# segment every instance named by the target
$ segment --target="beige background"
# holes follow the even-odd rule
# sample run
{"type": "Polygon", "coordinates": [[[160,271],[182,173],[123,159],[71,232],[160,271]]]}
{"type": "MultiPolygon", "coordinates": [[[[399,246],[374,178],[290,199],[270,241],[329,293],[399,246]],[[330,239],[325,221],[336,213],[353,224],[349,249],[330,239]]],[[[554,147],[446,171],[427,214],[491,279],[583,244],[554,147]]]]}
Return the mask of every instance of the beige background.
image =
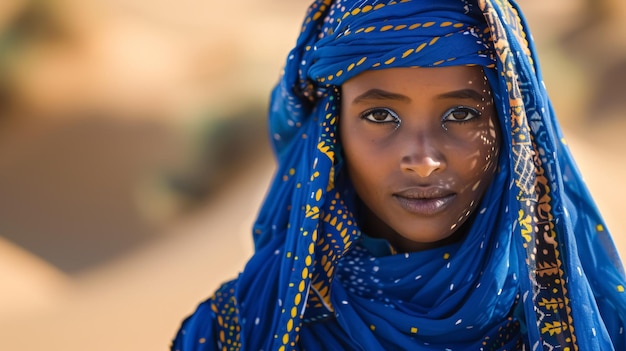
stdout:
{"type": "MultiPolygon", "coordinates": [[[[0,6],[0,40],[20,27],[18,41],[0,54],[0,107],[5,118],[0,120],[0,339],[5,350],[165,350],[181,321],[223,281],[236,276],[251,252],[250,228],[273,172],[273,162],[262,133],[268,93],[278,76],[283,61],[294,42],[308,1],[276,0],[269,1],[131,0],[49,1],[3,0],[0,6]],[[185,187],[172,187],[167,177],[177,178],[185,187]],[[236,146],[239,153],[224,153],[236,146]],[[224,124],[235,129],[216,128],[224,124]]],[[[521,4],[533,29],[547,86],[575,156],[621,252],[626,252],[626,222],[621,210],[626,191],[622,181],[626,178],[624,99],[626,75],[626,11],[622,1],[522,0],[521,4]]]]}

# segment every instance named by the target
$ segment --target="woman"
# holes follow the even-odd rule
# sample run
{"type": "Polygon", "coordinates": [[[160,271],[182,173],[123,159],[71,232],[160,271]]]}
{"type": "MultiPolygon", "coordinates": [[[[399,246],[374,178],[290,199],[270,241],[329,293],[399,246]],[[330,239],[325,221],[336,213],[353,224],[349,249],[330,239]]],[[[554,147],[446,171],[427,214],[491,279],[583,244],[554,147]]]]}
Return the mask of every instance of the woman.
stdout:
{"type": "Polygon", "coordinates": [[[284,74],[272,95],[270,128],[278,163],[277,174],[254,227],[255,253],[237,279],[225,284],[182,325],[172,350],[322,350],[555,350],[626,350],[623,330],[626,307],[624,273],[613,244],[566,147],[545,90],[526,26],[515,3],[495,0],[390,1],[364,0],[339,1],[319,0],[310,7],[299,38],[286,63],[284,74]]]}

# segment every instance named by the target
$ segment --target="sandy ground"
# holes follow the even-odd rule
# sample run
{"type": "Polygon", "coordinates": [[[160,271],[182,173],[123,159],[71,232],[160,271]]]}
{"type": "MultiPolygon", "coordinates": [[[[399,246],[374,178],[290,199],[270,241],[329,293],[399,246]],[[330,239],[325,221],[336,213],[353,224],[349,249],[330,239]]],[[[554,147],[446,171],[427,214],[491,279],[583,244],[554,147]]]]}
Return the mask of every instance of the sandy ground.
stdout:
{"type": "MultiPolygon", "coordinates": [[[[197,303],[209,296],[219,283],[234,277],[243,266],[252,251],[250,228],[273,172],[273,163],[268,151],[264,150],[231,178],[227,184],[207,202],[191,214],[177,219],[160,228],[158,235],[136,247],[101,264],[69,274],[0,236],[0,338],[3,350],[34,351],[38,350],[93,351],[165,350],[184,316],[192,312],[197,303]]],[[[546,80],[560,116],[576,115],[567,121],[566,136],[584,176],[607,222],[622,256],[626,258],[626,221],[621,211],[626,188],[620,185],[626,177],[626,158],[623,153],[626,143],[622,132],[626,126],[622,118],[582,120],[580,108],[585,102],[582,88],[584,75],[573,69],[571,75],[550,72],[562,64],[563,52],[539,46],[545,62],[546,80]]],[[[293,39],[292,34],[280,34],[286,28],[295,29],[305,7],[305,0],[287,5],[280,1],[274,1],[271,6],[251,5],[250,16],[254,13],[268,15],[263,19],[253,15],[250,21],[254,26],[265,23],[264,28],[275,36],[281,36],[281,43],[248,42],[244,47],[261,56],[261,64],[246,68],[221,89],[248,92],[254,90],[256,86],[241,86],[241,78],[255,70],[262,70],[256,89],[269,87],[293,39]],[[283,10],[282,16],[293,16],[293,20],[279,20],[267,14],[283,10]]],[[[538,1],[529,0],[527,16],[532,16],[531,29],[536,24],[535,36],[545,33],[544,40],[550,43],[555,32],[564,32],[572,23],[547,21],[555,12],[569,17],[578,7],[561,8],[556,3],[540,10],[538,1]]],[[[237,15],[237,6],[232,3],[217,14],[207,5],[189,15],[201,24],[203,13],[235,35],[237,28],[226,24],[225,18],[237,15]]],[[[167,1],[158,1],[152,7],[138,5],[132,10],[139,13],[149,8],[155,18],[167,18],[167,1]]],[[[178,21],[169,22],[181,27],[185,17],[181,15],[178,21]]],[[[206,74],[219,74],[219,65],[206,74]]],[[[185,4],[191,7],[201,3],[187,0],[185,4]]],[[[241,35],[249,35],[251,29],[243,27],[241,35]]],[[[208,56],[209,62],[217,62],[219,56],[208,56]]],[[[216,46],[221,48],[218,37],[211,37],[216,46]]],[[[218,100],[226,98],[214,88],[218,100]]],[[[238,64],[246,64],[253,61],[242,59],[238,64]]],[[[581,1],[568,3],[581,5],[581,1]]]]}

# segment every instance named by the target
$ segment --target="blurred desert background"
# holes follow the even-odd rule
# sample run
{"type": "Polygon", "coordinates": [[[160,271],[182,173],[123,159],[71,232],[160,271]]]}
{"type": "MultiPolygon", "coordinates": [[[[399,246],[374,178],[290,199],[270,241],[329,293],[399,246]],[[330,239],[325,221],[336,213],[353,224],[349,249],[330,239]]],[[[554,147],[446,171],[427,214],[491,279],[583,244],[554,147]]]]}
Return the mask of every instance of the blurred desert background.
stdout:
{"type": "MultiPolygon", "coordinates": [[[[250,229],[274,168],[265,132],[267,97],[295,40],[308,0],[235,1],[163,0],[1,0],[0,7],[0,342],[2,350],[126,351],[166,350],[182,319],[214,291],[220,282],[235,277],[252,251],[250,229]]],[[[626,194],[626,134],[626,2],[619,0],[519,0],[534,34],[548,89],[574,155],[624,257],[626,250],[626,218],[621,212],[626,194]]]]}

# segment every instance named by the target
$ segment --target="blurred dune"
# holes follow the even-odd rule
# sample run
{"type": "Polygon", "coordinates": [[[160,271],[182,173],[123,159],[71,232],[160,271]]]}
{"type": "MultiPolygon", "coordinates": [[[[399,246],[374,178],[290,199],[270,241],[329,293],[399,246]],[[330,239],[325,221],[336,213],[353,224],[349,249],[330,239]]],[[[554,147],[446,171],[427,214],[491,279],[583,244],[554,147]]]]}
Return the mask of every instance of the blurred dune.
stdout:
{"type": "MultiPolygon", "coordinates": [[[[222,282],[236,276],[253,250],[249,231],[275,167],[265,135],[265,114],[270,90],[297,35],[308,1],[290,0],[220,2],[193,0],[3,0],[0,6],[0,120],[0,339],[4,350],[165,350],[181,321],[222,282]]],[[[537,43],[545,81],[570,146],[622,255],[626,258],[626,221],[620,211],[626,190],[620,183],[626,178],[625,138],[626,78],[626,3],[620,0],[521,1],[537,43]]]]}
{"type": "Polygon", "coordinates": [[[3,282],[3,294],[0,303],[0,311],[2,311],[3,319],[9,316],[21,314],[25,312],[32,313],[54,304],[59,295],[65,293],[71,283],[65,275],[46,262],[23,249],[0,237],[0,255],[4,264],[0,265],[0,276],[3,282]]]}

